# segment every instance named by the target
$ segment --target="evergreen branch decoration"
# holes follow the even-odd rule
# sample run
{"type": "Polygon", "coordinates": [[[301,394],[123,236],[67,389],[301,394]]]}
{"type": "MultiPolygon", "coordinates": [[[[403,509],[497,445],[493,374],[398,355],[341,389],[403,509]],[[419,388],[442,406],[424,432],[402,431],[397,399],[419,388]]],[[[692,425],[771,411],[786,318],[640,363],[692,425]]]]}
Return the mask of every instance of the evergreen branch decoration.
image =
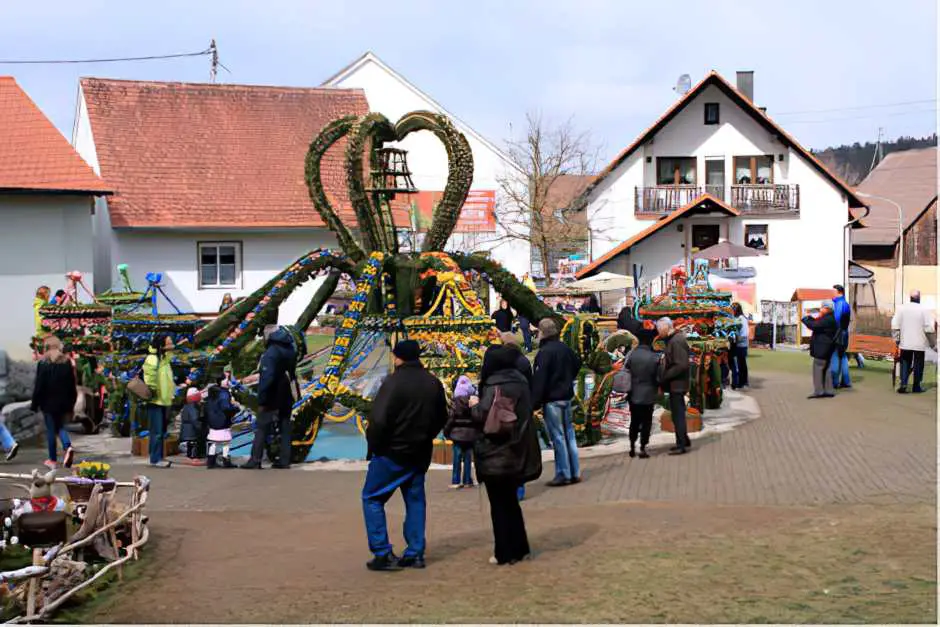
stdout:
{"type": "Polygon", "coordinates": [[[428,130],[435,134],[445,147],[448,158],[448,178],[443,195],[434,212],[431,226],[427,234],[422,251],[429,252],[443,251],[456,226],[462,208],[473,181],[473,155],[466,137],[458,131],[446,116],[426,111],[416,111],[405,115],[395,125],[396,134],[400,140],[413,131],[428,130]]]}
{"type": "Polygon", "coordinates": [[[535,293],[521,283],[518,279],[496,262],[481,255],[469,255],[461,253],[449,253],[463,271],[475,271],[481,274],[508,303],[514,309],[534,324],[545,318],[554,319],[560,330],[566,321],[559,313],[552,310],[539,299],[535,293]]]}
{"type": "Polygon", "coordinates": [[[380,251],[389,253],[389,244],[386,239],[386,234],[379,224],[382,220],[380,213],[371,203],[365,188],[363,173],[363,164],[364,152],[367,142],[371,147],[370,137],[381,130],[383,123],[393,137],[387,118],[381,114],[373,113],[357,119],[350,129],[345,156],[345,167],[349,197],[354,209],[366,252],[380,251]]]}
{"type": "Polygon", "coordinates": [[[323,157],[331,146],[349,133],[358,120],[355,116],[347,116],[329,123],[311,143],[305,159],[305,177],[309,195],[319,215],[326,225],[336,236],[339,244],[343,251],[355,262],[363,261],[366,256],[361,247],[340,219],[327,198],[322,180],[321,162],[323,157]]]}
{"type": "Polygon", "coordinates": [[[368,144],[370,169],[379,168],[376,149],[386,142],[395,141],[395,130],[384,115],[377,113],[371,113],[359,119],[350,131],[345,161],[348,192],[364,237],[367,251],[381,251],[393,254],[397,252],[397,240],[390,210],[385,206],[374,206],[366,190],[363,172],[363,153],[368,144]]]}

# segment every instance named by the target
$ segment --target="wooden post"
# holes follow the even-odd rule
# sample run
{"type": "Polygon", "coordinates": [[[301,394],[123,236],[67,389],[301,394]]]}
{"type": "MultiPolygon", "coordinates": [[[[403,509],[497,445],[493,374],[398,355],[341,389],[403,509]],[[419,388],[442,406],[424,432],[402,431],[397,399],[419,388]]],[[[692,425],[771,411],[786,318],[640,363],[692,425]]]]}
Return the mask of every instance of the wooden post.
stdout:
{"type": "MultiPolygon", "coordinates": [[[[37,598],[41,591],[42,576],[31,577],[28,584],[26,616],[31,617],[36,614],[37,598]]],[[[43,564],[43,553],[41,548],[33,548],[32,557],[32,566],[39,566],[43,564]]]]}

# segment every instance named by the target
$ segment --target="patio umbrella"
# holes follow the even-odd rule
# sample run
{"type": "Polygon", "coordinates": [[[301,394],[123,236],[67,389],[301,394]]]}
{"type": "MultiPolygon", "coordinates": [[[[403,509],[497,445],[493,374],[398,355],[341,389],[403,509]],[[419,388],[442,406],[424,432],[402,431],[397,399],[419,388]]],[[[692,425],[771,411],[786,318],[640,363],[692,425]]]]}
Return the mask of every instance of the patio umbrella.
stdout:
{"type": "Polygon", "coordinates": [[[767,252],[731,243],[732,242],[724,241],[699,251],[692,255],[692,259],[702,259],[717,260],[742,257],[748,257],[765,256],[767,252]]]}
{"type": "Polygon", "coordinates": [[[620,291],[634,287],[634,282],[632,277],[608,272],[602,272],[594,276],[569,283],[566,287],[572,289],[585,293],[613,291],[620,291]]]}

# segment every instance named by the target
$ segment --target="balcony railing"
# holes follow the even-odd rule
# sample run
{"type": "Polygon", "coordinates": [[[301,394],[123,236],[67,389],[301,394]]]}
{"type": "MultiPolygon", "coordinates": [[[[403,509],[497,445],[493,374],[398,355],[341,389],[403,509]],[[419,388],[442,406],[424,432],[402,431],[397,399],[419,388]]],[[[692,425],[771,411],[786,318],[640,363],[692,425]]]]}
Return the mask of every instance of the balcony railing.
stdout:
{"type": "Polygon", "coordinates": [[[762,185],[731,185],[731,205],[742,212],[751,213],[797,213],[800,207],[799,202],[799,186],[783,184],[766,184],[762,185]]]}
{"type": "Polygon", "coordinates": [[[765,185],[730,185],[730,196],[726,193],[727,187],[718,185],[695,186],[691,185],[644,187],[635,187],[635,214],[639,217],[660,217],[688,204],[706,192],[744,213],[751,214],[799,213],[799,185],[767,184],[765,185]]]}
{"type": "Polygon", "coordinates": [[[636,188],[635,197],[635,211],[636,215],[659,216],[670,212],[689,203],[701,195],[703,191],[701,187],[692,185],[679,185],[677,186],[664,186],[636,188]]]}

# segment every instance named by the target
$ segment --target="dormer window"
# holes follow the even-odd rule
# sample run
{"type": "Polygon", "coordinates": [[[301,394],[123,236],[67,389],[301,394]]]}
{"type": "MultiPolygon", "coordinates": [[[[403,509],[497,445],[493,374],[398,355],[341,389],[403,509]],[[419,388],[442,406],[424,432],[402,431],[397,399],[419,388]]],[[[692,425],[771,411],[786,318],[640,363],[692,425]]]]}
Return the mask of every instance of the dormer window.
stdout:
{"type": "Polygon", "coordinates": [[[705,103],[704,108],[704,125],[718,125],[720,120],[719,107],[719,103],[705,103]]]}

